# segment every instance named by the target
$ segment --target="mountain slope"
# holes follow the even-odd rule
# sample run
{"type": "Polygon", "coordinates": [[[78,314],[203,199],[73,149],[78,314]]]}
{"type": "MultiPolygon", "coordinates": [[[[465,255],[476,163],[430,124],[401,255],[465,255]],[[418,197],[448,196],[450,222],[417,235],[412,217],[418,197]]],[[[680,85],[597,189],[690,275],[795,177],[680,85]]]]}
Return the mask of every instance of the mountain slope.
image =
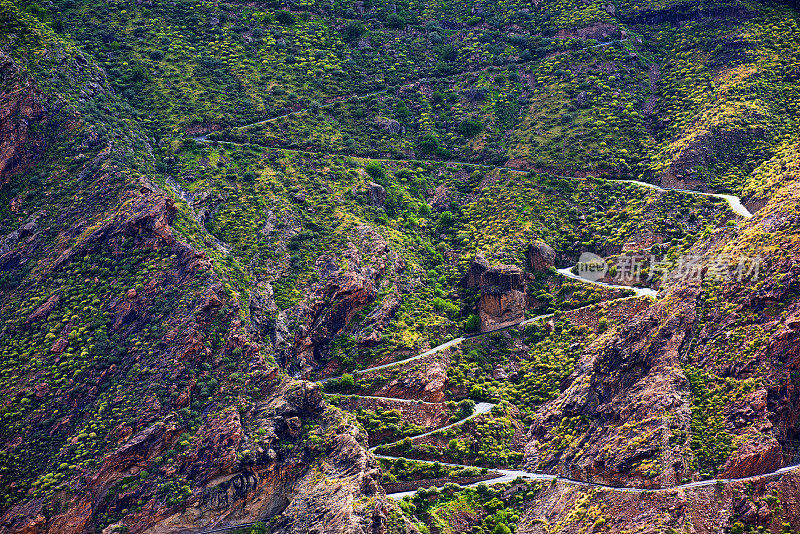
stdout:
{"type": "Polygon", "coordinates": [[[272,519],[271,530],[324,528],[332,532],[358,532],[386,522],[392,511],[376,484],[376,463],[365,453],[365,438],[350,418],[324,404],[318,387],[281,376],[248,324],[230,280],[231,267],[217,265],[207,252],[190,246],[176,225],[202,244],[202,231],[180,215],[172,200],[148,179],[153,167],[149,138],[119,114],[125,111],[101,72],[78,51],[5,1],[2,6],[3,48],[3,182],[2,329],[3,374],[2,531],[13,532],[79,532],[121,529],[132,532],[167,532],[272,519]]]}

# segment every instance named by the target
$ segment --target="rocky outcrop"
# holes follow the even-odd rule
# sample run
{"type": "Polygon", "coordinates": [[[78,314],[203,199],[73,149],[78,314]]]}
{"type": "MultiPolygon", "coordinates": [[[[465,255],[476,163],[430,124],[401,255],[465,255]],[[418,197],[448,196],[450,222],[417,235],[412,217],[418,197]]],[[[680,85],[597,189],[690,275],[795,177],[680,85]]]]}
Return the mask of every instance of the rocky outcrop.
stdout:
{"type": "Polygon", "coordinates": [[[24,76],[11,57],[0,50],[0,69],[6,90],[0,90],[0,188],[7,183],[11,175],[30,164],[42,146],[43,141],[33,133],[41,130],[47,118],[45,99],[32,80],[24,76]]]}
{"type": "Polygon", "coordinates": [[[251,290],[249,306],[253,334],[261,343],[270,343],[277,354],[287,354],[290,349],[290,337],[286,322],[285,312],[279,309],[274,300],[274,295],[271,285],[263,281],[251,290]]]}
{"type": "Polygon", "coordinates": [[[379,533],[389,506],[379,489],[377,464],[364,448],[365,436],[352,425],[341,426],[341,414],[324,405],[318,386],[278,380],[268,400],[248,406],[245,410],[225,409],[210,416],[198,431],[190,446],[176,444],[181,432],[185,430],[174,416],[156,423],[135,435],[106,457],[95,474],[74,488],[74,496],[64,512],[48,520],[42,514],[42,501],[14,508],[4,516],[0,524],[5,532],[77,533],[96,528],[100,516],[118,517],[114,525],[132,533],[179,533],[266,520],[277,516],[270,531],[363,532],[363,527],[379,533]],[[317,425],[330,441],[322,448],[308,445],[302,424],[317,425]],[[143,482],[121,492],[112,489],[125,477],[139,477],[143,482]],[[174,462],[159,463],[162,455],[176,445],[185,450],[174,462]],[[184,493],[180,503],[173,502],[164,488],[184,493]],[[174,480],[184,481],[185,489],[171,485],[174,480]],[[294,444],[291,451],[285,448],[286,443],[294,444]],[[359,501],[365,496],[370,498],[368,502],[359,501]]]}
{"type": "Polygon", "coordinates": [[[719,478],[731,479],[747,477],[764,473],[769,473],[780,469],[784,463],[783,450],[779,441],[775,438],[759,435],[753,440],[738,446],[736,450],[728,459],[720,471],[719,478]]]}
{"type": "Polygon", "coordinates": [[[482,254],[477,254],[471,263],[467,271],[461,281],[461,285],[466,288],[474,288],[480,286],[483,274],[491,268],[489,263],[482,254]]]}
{"type": "Polygon", "coordinates": [[[363,391],[367,395],[425,401],[438,403],[446,400],[446,389],[448,385],[447,369],[450,361],[447,351],[443,353],[432,354],[406,364],[378,371],[370,371],[358,376],[358,380],[371,382],[370,386],[363,391]]]}
{"type": "Polygon", "coordinates": [[[382,207],[386,200],[386,192],[383,186],[373,182],[368,183],[368,192],[370,199],[371,205],[382,207]]]}
{"type": "Polygon", "coordinates": [[[379,117],[374,120],[379,128],[394,135],[406,132],[405,131],[405,127],[402,126],[401,123],[396,120],[382,117],[379,117]]]}
{"type": "Polygon", "coordinates": [[[392,292],[385,297],[381,302],[380,306],[368,314],[358,332],[357,339],[359,346],[363,346],[368,347],[377,345],[382,340],[382,332],[389,324],[399,309],[402,301],[401,296],[396,292],[392,292]]]}
{"type": "Polygon", "coordinates": [[[527,255],[530,266],[533,272],[541,272],[555,266],[556,256],[555,250],[544,242],[538,241],[530,244],[527,250],[527,255]]]}
{"type": "Polygon", "coordinates": [[[501,265],[491,268],[483,274],[480,288],[481,295],[478,305],[478,310],[481,321],[481,331],[487,331],[518,322],[523,319],[526,306],[526,298],[525,285],[522,271],[516,266],[501,265]]]}
{"type": "MultiPolygon", "coordinates": [[[[356,228],[356,236],[340,256],[324,255],[317,259],[316,266],[320,281],[308,288],[306,297],[287,313],[288,328],[294,331],[294,340],[288,353],[280,357],[290,371],[306,377],[316,370],[323,368],[328,361],[331,341],[347,327],[355,314],[377,297],[379,286],[386,276],[393,277],[404,268],[403,262],[380,235],[371,227],[363,225],[356,228]],[[344,259],[345,267],[340,267],[339,257],[344,259]]],[[[373,341],[380,339],[380,333],[400,304],[389,299],[384,302],[383,312],[372,317],[370,337],[373,341]]]]}
{"type": "Polygon", "coordinates": [[[499,265],[492,267],[483,255],[478,254],[472,262],[461,280],[461,286],[468,288],[476,287],[480,289],[480,299],[477,307],[481,322],[481,331],[484,332],[521,321],[525,314],[525,308],[527,301],[525,293],[525,282],[521,268],[511,265],[499,265]]]}
{"type": "MultiPolygon", "coordinates": [[[[569,381],[571,385],[556,399],[539,410],[530,429],[526,458],[529,467],[548,470],[578,479],[595,481],[613,485],[635,484],[641,487],[654,486],[662,479],[665,486],[681,479],[686,468],[679,453],[664,447],[662,437],[689,427],[691,411],[687,399],[689,384],[678,367],[679,351],[695,318],[692,306],[673,310],[673,320],[655,336],[649,335],[663,312],[658,304],[626,324],[611,343],[592,347],[584,353],[569,381]],[[579,426],[570,432],[581,437],[564,446],[560,440],[561,424],[565,419],[579,421],[579,426]],[[652,458],[662,458],[660,480],[653,480],[638,467],[652,458]]],[[[694,303],[694,295],[688,293],[681,295],[681,302],[694,303]]]]}
{"type": "Polygon", "coordinates": [[[328,346],[332,340],[350,321],[355,313],[373,300],[377,294],[376,283],[382,272],[369,269],[340,271],[331,258],[320,258],[316,264],[324,274],[323,281],[313,287],[308,300],[299,306],[295,311],[303,319],[298,328],[292,350],[294,359],[293,363],[302,374],[308,374],[314,369],[315,362],[326,360],[328,346]]]}
{"type": "Polygon", "coordinates": [[[522,271],[517,266],[501,265],[492,267],[482,255],[478,254],[471,264],[461,281],[462,286],[468,288],[478,287],[480,291],[480,297],[477,308],[481,321],[481,331],[487,331],[518,322],[523,319],[526,306],[526,288],[522,271]]]}
{"type": "MultiPolygon", "coordinates": [[[[604,23],[599,22],[586,27],[575,29],[563,29],[558,32],[556,36],[564,39],[575,38],[584,40],[589,39],[594,39],[600,41],[607,41],[619,35],[620,31],[618,26],[614,24],[604,23]]],[[[613,3],[611,7],[613,10],[613,3]]]]}

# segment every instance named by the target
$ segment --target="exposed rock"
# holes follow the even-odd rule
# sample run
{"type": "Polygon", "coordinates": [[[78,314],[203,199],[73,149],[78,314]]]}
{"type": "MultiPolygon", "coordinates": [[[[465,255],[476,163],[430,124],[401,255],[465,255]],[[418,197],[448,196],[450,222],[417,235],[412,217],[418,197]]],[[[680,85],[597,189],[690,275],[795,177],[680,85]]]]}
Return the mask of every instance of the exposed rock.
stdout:
{"type": "MultiPolygon", "coordinates": [[[[478,310],[481,321],[481,331],[487,331],[518,322],[523,319],[526,306],[526,288],[522,271],[517,266],[499,265],[488,269],[481,275],[479,285],[481,294],[478,306],[478,310]]],[[[476,268],[474,272],[479,270],[478,264],[473,263],[476,268]]]]}
{"type": "Polygon", "coordinates": [[[574,29],[561,29],[556,35],[556,37],[563,38],[594,39],[600,41],[607,41],[620,30],[617,25],[606,23],[598,22],[582,28],[574,29]]]}
{"type": "Polygon", "coordinates": [[[415,362],[415,367],[419,364],[419,369],[413,373],[404,373],[381,386],[372,393],[378,396],[413,399],[429,402],[441,402],[445,400],[447,381],[447,361],[441,361],[434,358],[427,359],[421,364],[415,362]]]}
{"type": "Polygon", "coordinates": [[[719,477],[728,479],[741,478],[774,471],[783,466],[783,452],[780,444],[775,438],[767,439],[748,441],[745,445],[740,445],[727,461],[721,470],[719,477]]]}
{"type": "Polygon", "coordinates": [[[392,292],[383,299],[380,306],[370,313],[365,319],[363,323],[363,327],[358,337],[358,343],[363,346],[373,346],[380,342],[382,336],[382,332],[388,325],[399,309],[402,302],[400,295],[396,292],[392,292]]]}
{"type": "Polygon", "coordinates": [[[490,267],[489,263],[482,254],[477,254],[461,281],[461,286],[468,288],[478,287],[481,284],[482,276],[490,267]]]}
{"type": "Polygon", "coordinates": [[[555,266],[556,254],[553,248],[543,242],[537,241],[529,245],[527,252],[527,254],[530,265],[534,272],[541,272],[555,266]]]}
{"type": "Polygon", "coordinates": [[[376,123],[381,129],[386,131],[392,134],[400,134],[405,132],[405,128],[397,120],[381,117],[376,118],[376,123]]]}
{"type": "Polygon", "coordinates": [[[383,206],[385,202],[386,198],[386,192],[384,188],[380,185],[371,181],[368,185],[368,190],[370,198],[370,202],[375,206],[383,206]]]}
{"type": "Polygon", "coordinates": [[[7,91],[0,91],[0,190],[12,174],[29,164],[35,156],[42,142],[35,133],[42,128],[47,116],[47,112],[44,99],[32,80],[20,80],[16,85],[12,83],[15,78],[23,76],[20,69],[5,52],[0,51],[0,70],[3,74],[4,87],[14,88],[7,91]]]}
{"type": "Polygon", "coordinates": [[[52,310],[56,307],[60,299],[60,295],[58,293],[54,293],[42,304],[28,316],[26,322],[31,323],[38,321],[38,320],[47,318],[52,310]]]}
{"type": "Polygon", "coordinates": [[[251,289],[249,306],[252,326],[259,342],[270,341],[278,354],[286,354],[289,349],[289,333],[286,324],[284,312],[276,306],[271,285],[265,282],[251,289]]]}
{"type": "Polygon", "coordinates": [[[340,256],[345,259],[346,267],[341,267],[333,255],[323,255],[315,262],[320,281],[308,288],[306,297],[286,314],[291,320],[294,327],[294,341],[289,353],[282,356],[288,367],[300,376],[309,376],[314,370],[324,367],[328,361],[330,343],[350,322],[356,313],[376,298],[380,283],[387,274],[393,276],[404,268],[404,264],[395,252],[390,249],[383,237],[370,226],[362,225],[356,228],[357,235],[340,256]]]}
{"type": "Polygon", "coordinates": [[[67,337],[60,337],[56,339],[51,347],[51,352],[55,354],[60,354],[65,351],[69,344],[67,337]]]}
{"type": "Polygon", "coordinates": [[[676,301],[685,304],[671,307],[671,319],[655,336],[651,334],[663,313],[660,302],[624,324],[617,337],[606,345],[592,347],[583,353],[569,381],[571,385],[555,400],[545,404],[538,410],[530,430],[526,459],[530,467],[541,467],[579,479],[595,481],[613,485],[632,484],[642,487],[673,484],[682,478],[685,467],[680,456],[674,456],[674,451],[662,446],[661,440],[655,438],[677,429],[687,432],[691,421],[691,409],[688,403],[689,384],[679,367],[679,351],[695,318],[694,302],[696,291],[687,289],[676,301]],[[582,437],[562,450],[552,450],[545,445],[554,437],[553,431],[564,417],[584,417],[584,426],[574,431],[582,437]],[[654,479],[636,469],[645,459],[662,457],[663,472],[654,479]],[[636,429],[634,435],[646,435],[654,438],[635,440],[627,433],[626,428],[636,429]]]}

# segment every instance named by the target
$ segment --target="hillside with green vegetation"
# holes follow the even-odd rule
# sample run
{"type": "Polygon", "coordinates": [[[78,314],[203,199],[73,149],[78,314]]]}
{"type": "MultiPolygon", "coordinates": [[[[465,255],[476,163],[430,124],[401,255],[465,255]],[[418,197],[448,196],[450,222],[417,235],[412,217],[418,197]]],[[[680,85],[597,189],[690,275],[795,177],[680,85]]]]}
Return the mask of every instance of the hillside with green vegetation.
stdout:
{"type": "Polygon", "coordinates": [[[800,328],[797,201],[800,196],[800,14],[795,2],[737,0],[315,1],[0,0],[0,533],[198,533],[232,526],[242,532],[443,533],[800,531],[797,485],[800,328]],[[608,267],[599,279],[576,279],[568,269],[589,255],[608,267]]]}

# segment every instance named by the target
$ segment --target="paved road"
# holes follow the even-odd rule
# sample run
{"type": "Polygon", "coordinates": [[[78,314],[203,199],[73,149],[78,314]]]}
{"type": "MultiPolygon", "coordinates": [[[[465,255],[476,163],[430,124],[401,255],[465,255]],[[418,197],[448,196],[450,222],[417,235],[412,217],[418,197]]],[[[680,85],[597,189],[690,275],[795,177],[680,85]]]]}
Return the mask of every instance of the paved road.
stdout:
{"type": "MultiPolygon", "coordinates": [[[[399,160],[395,158],[379,158],[364,156],[354,156],[350,154],[327,152],[319,152],[308,150],[292,149],[276,147],[264,147],[260,148],[269,148],[290,152],[305,153],[330,156],[353,157],[372,161],[391,162],[401,161],[426,163],[428,162],[456,164],[475,167],[502,170],[523,173],[527,173],[527,170],[504,165],[498,166],[449,160],[448,161],[409,159],[399,160]]],[[[740,198],[733,195],[715,193],[711,193],[679,188],[664,188],[650,183],[633,180],[607,180],[608,182],[633,184],[664,192],[673,191],[689,194],[725,199],[733,212],[745,218],[750,218],[754,215],[743,205],[740,198]]],[[[252,144],[229,141],[217,141],[221,144],[227,144],[235,146],[247,146],[252,144]]],[[[196,142],[210,142],[205,135],[193,137],[196,142]]],[[[567,176],[553,175],[559,178],[577,179],[573,176],[567,176]]]]}
{"type": "MultiPolygon", "coordinates": [[[[576,480],[561,476],[521,470],[489,469],[499,473],[498,477],[484,481],[463,485],[461,487],[473,487],[482,483],[492,485],[510,482],[518,478],[529,480],[556,481],[575,486],[599,489],[622,493],[630,493],[639,494],[649,492],[661,493],[676,490],[694,489],[736,482],[744,482],[780,476],[800,468],[800,464],[794,464],[769,473],[733,479],[713,479],[660,488],[648,488],[613,486],[576,480]]],[[[416,491],[408,491],[389,494],[386,496],[398,500],[409,495],[413,495],[416,491]]],[[[443,465],[456,468],[466,468],[471,466],[438,462],[443,465]]],[[[379,458],[392,459],[398,458],[382,455],[374,455],[379,458]]],[[[432,461],[411,460],[430,464],[437,463],[432,461]]]]}
{"type": "Polygon", "coordinates": [[[558,269],[558,273],[566,277],[587,283],[613,289],[622,289],[634,291],[637,297],[642,297],[642,296],[655,298],[657,296],[658,292],[652,289],[627,286],[615,285],[602,282],[589,280],[581,277],[571,272],[573,267],[566,267],[568,268],[558,269]]]}
{"type": "Polygon", "coordinates": [[[745,218],[751,218],[753,215],[742,203],[740,198],[732,195],[713,193],[702,192],[693,190],[677,188],[665,188],[645,182],[633,180],[610,180],[608,181],[619,183],[628,183],[650,188],[660,191],[674,191],[691,194],[711,197],[723,199],[727,201],[732,211],[745,218]]]}
{"type": "MultiPolygon", "coordinates": [[[[520,477],[529,480],[557,481],[578,486],[628,493],[659,492],[674,490],[699,488],[740,481],[747,481],[780,476],[800,468],[800,463],[765,474],[735,479],[714,479],[655,489],[630,487],[618,487],[575,480],[555,475],[518,470],[494,469],[500,476],[486,481],[467,485],[474,486],[480,483],[495,484],[510,482],[520,477]]],[[[734,213],[745,218],[750,218],[754,215],[743,205],[740,198],[732,195],[705,192],[676,188],[664,188],[650,183],[633,180],[608,180],[619,183],[628,183],[661,191],[675,191],[724,199],[734,213]]],[[[490,333],[487,332],[465,337],[459,337],[410,358],[366,369],[353,371],[352,375],[385,369],[407,363],[444,350],[471,338],[490,333]]],[[[600,286],[616,289],[626,289],[634,291],[637,297],[657,297],[657,292],[651,289],[621,286],[583,279],[571,272],[570,267],[557,270],[563,276],[600,286]]],[[[490,403],[478,403],[472,415],[456,422],[413,437],[411,439],[421,438],[459,425],[470,419],[489,412],[494,405],[490,403]]],[[[222,527],[198,532],[207,534],[251,526],[256,523],[248,523],[232,527],[222,527]]],[[[242,128],[266,123],[304,111],[298,110],[240,127],[242,128]]],[[[528,171],[506,166],[491,166],[458,162],[446,162],[522,172],[528,171]]],[[[529,319],[502,329],[518,327],[553,316],[549,314],[529,319]]],[[[365,396],[365,398],[384,399],[411,403],[417,400],[365,396]]],[[[392,498],[399,499],[416,492],[402,492],[387,495],[392,498]]],[[[366,98],[387,92],[389,89],[352,98],[366,98]]],[[[443,465],[461,468],[472,467],[464,465],[438,462],[443,465]]],[[[208,142],[206,135],[193,138],[200,142],[208,142]]],[[[317,382],[324,383],[341,378],[330,377],[317,382]]],[[[377,458],[399,459],[395,457],[375,454],[377,458]]],[[[381,161],[396,161],[382,158],[364,158],[381,161]]],[[[437,462],[418,460],[413,460],[431,464],[437,462]]],[[[221,142],[240,146],[243,143],[221,142]]],[[[611,43],[601,43],[595,46],[606,46],[611,43]]],[[[325,107],[335,104],[332,102],[321,107],[325,107]]],[[[311,152],[309,151],[293,150],[297,152],[311,152]]]]}
{"type": "MultiPolygon", "coordinates": [[[[437,353],[462,342],[467,338],[459,337],[419,354],[406,359],[400,360],[377,366],[364,369],[354,370],[350,374],[354,375],[363,374],[369,372],[381,370],[393,367],[411,362],[432,354],[437,353]]],[[[338,376],[336,377],[331,377],[319,380],[316,382],[323,384],[333,380],[337,380],[342,378],[338,376]]]]}
{"type": "MultiPolygon", "coordinates": [[[[355,375],[386,369],[405,364],[442,351],[446,349],[457,345],[466,340],[518,327],[527,325],[542,319],[552,317],[554,314],[544,314],[517,323],[493,330],[456,338],[442,344],[419,354],[405,359],[369,368],[355,370],[348,374],[355,375]]],[[[316,381],[317,383],[324,384],[331,381],[339,380],[342,376],[336,376],[322,379],[316,381]]]]}
{"type": "MultiPolygon", "coordinates": [[[[496,405],[491,403],[481,402],[475,406],[472,414],[462,419],[455,422],[432,430],[427,432],[410,437],[410,439],[414,440],[447,430],[460,425],[471,419],[483,414],[489,413],[496,405]]],[[[396,445],[404,440],[403,439],[386,444],[376,445],[368,450],[373,451],[379,448],[388,447],[396,445]]]]}

